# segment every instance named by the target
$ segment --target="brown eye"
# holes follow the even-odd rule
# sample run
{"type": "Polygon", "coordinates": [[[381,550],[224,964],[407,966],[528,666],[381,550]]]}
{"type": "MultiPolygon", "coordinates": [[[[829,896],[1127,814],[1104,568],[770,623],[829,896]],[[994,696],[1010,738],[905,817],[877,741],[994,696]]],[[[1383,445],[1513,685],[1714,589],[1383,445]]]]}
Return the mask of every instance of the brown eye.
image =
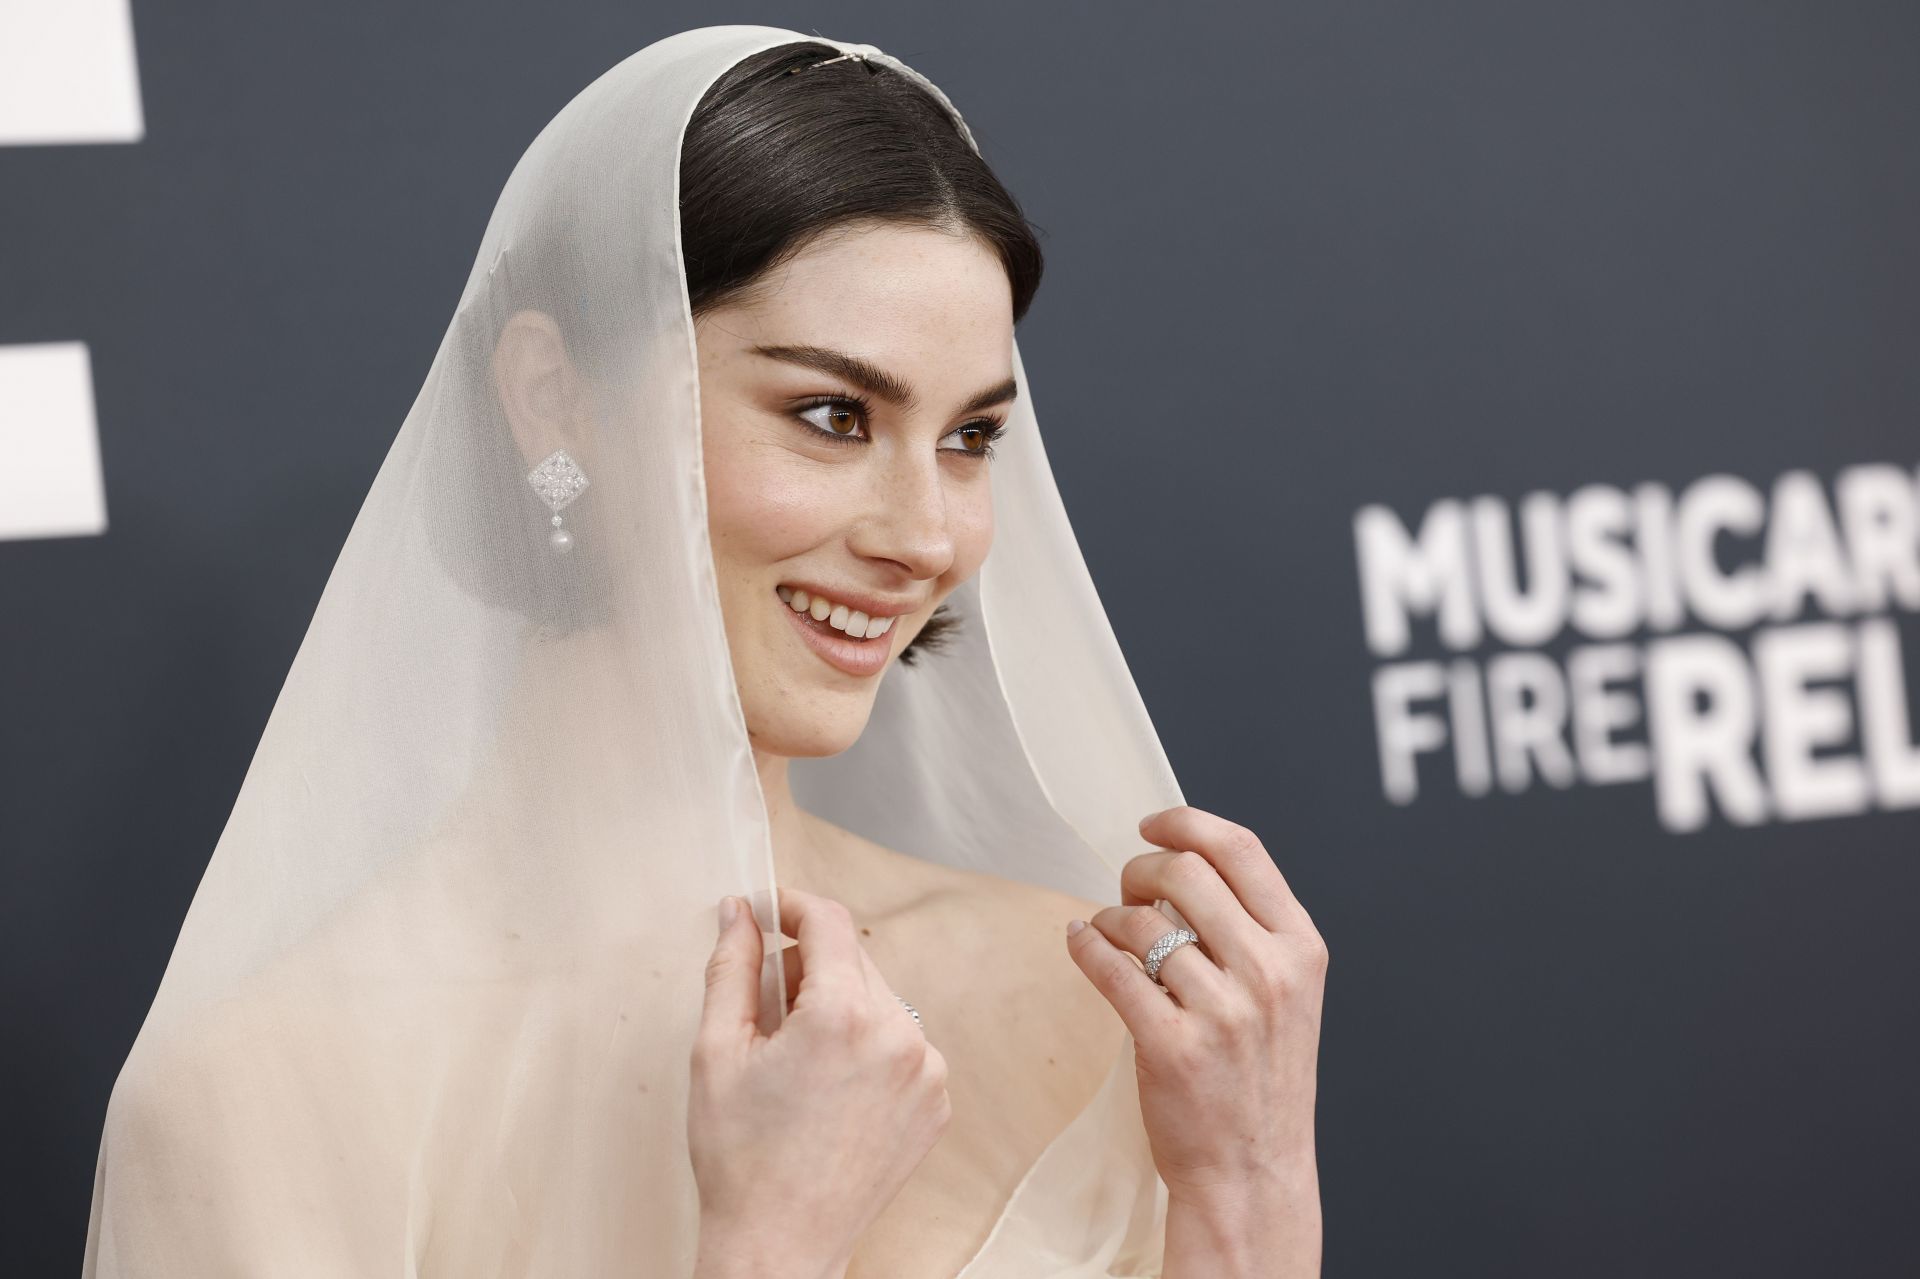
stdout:
{"type": "Polygon", "coordinates": [[[950,435],[962,438],[964,447],[944,450],[981,458],[991,457],[994,452],[993,443],[1004,431],[1004,425],[991,422],[976,422],[955,429],[950,435]]]}
{"type": "Polygon", "coordinates": [[[836,399],[819,402],[799,411],[797,415],[818,434],[826,436],[837,442],[853,442],[863,438],[854,432],[859,431],[863,412],[860,406],[850,401],[836,399]]]}

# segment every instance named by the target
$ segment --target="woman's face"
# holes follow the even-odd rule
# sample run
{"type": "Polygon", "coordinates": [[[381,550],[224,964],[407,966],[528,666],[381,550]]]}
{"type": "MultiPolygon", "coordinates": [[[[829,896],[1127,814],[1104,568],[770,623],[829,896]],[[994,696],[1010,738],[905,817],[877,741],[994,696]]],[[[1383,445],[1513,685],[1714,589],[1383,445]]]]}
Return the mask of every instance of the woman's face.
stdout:
{"type": "Polygon", "coordinates": [[[846,750],[863,730],[884,671],[949,594],[978,571],[994,536],[990,468],[984,448],[1006,419],[1014,397],[1012,291],[999,257],[977,237],[895,224],[863,223],[829,231],[761,279],[746,299],[703,312],[696,325],[709,527],[728,643],[750,737],[756,749],[784,756],[824,756],[846,750]],[[878,636],[853,640],[844,629],[876,614],[892,623],[878,636]],[[806,611],[792,608],[805,591],[806,611]]]}

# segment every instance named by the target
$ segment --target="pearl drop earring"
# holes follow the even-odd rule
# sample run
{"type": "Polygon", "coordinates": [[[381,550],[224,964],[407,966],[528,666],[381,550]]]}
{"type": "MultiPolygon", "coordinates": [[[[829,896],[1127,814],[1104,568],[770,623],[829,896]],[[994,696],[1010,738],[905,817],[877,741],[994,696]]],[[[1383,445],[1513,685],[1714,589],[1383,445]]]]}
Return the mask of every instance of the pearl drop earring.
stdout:
{"type": "Polygon", "coordinates": [[[563,528],[560,510],[577,498],[588,482],[582,470],[565,450],[555,450],[533,469],[527,477],[535,491],[554,513],[551,520],[553,528],[549,536],[549,543],[556,552],[564,553],[571,549],[573,542],[572,534],[563,528]]]}

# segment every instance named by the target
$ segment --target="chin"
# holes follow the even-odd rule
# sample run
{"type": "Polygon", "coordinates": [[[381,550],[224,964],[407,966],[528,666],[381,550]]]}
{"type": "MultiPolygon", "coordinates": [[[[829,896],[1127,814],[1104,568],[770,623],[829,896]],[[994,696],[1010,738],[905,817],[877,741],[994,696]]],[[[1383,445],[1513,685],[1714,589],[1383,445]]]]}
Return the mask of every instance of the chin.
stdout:
{"type": "Polygon", "coordinates": [[[857,707],[823,707],[819,714],[811,716],[797,712],[791,705],[782,707],[780,713],[750,717],[749,734],[752,745],[761,751],[789,758],[825,757],[839,754],[852,746],[866,726],[871,706],[870,699],[863,698],[857,707]]]}

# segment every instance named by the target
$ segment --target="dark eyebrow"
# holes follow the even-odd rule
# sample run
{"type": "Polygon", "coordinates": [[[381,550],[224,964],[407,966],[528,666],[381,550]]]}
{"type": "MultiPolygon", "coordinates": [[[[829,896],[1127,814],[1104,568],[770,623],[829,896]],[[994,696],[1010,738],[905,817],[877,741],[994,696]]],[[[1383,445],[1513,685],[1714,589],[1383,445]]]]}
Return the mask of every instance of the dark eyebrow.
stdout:
{"type": "MultiPolygon", "coordinates": [[[[843,378],[904,411],[912,411],[917,398],[904,381],[891,373],[857,356],[817,346],[757,345],[753,349],[757,354],[843,378]]],[[[1015,399],[1018,394],[1016,380],[1010,377],[1003,382],[978,393],[957,409],[961,413],[971,412],[1015,399]]]]}

